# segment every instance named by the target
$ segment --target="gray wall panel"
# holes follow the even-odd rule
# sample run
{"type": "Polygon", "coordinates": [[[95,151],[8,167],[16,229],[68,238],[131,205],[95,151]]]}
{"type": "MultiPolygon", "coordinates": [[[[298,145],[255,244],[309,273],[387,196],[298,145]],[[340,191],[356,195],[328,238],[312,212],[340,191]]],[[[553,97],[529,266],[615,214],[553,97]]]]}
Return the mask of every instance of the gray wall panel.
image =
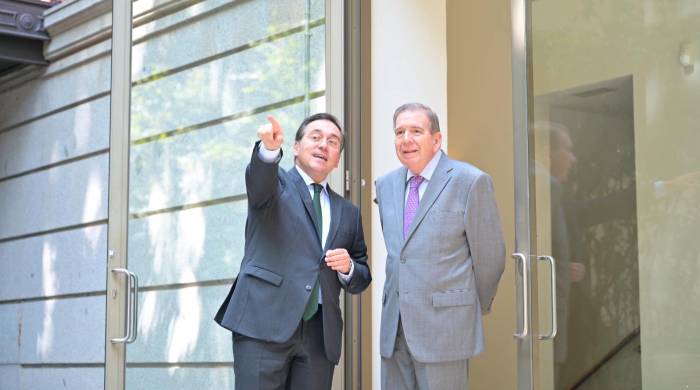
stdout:
{"type": "Polygon", "coordinates": [[[97,291],[105,290],[106,280],[107,226],[101,225],[76,230],[12,241],[0,244],[0,301],[36,297],[97,291]]]}
{"type": "Polygon", "coordinates": [[[22,326],[20,352],[20,361],[24,364],[53,363],[104,363],[105,317],[105,296],[100,296],[27,302],[20,305],[22,326]]]}
{"type": "Polygon", "coordinates": [[[21,384],[18,390],[59,389],[82,390],[97,390],[104,389],[104,368],[81,367],[79,368],[24,368],[20,370],[20,380],[21,384]]]}
{"type": "Polygon", "coordinates": [[[0,214],[4,219],[13,222],[0,224],[0,238],[4,238],[104,219],[107,217],[107,189],[108,155],[101,155],[0,183],[0,214]]]}
{"type": "MultiPolygon", "coordinates": [[[[41,71],[5,75],[0,85],[0,179],[19,174],[28,174],[0,181],[0,240],[107,219],[108,154],[80,159],[80,157],[109,147],[109,97],[90,99],[108,92],[110,84],[110,56],[102,54],[109,49],[109,41],[96,44],[74,37],[75,51],[54,56],[50,65],[41,71]],[[46,166],[77,158],[77,160],[51,168],[46,166]]],[[[0,361],[0,376],[0,389],[102,389],[105,369],[86,367],[40,367],[44,364],[104,364],[105,296],[79,296],[83,293],[105,289],[106,224],[9,240],[0,243],[0,300],[18,303],[0,303],[0,361]],[[76,293],[76,297],[45,300],[41,297],[76,293]],[[20,364],[39,365],[22,368],[20,364]]],[[[99,28],[103,20],[73,20],[77,25],[73,31],[82,29],[83,37],[99,28]]],[[[54,35],[54,49],[72,37],[54,35]]],[[[71,4],[89,2],[77,0],[71,4]]]]}
{"type": "MultiPolygon", "coordinates": [[[[20,331],[20,313],[18,304],[0,304],[0,369],[4,363],[17,363],[19,359],[20,331]]],[[[0,370],[0,378],[3,376],[0,370]]],[[[5,387],[0,386],[0,389],[4,389],[5,387]]],[[[0,384],[3,382],[0,380],[0,384]]]]}
{"type": "Polygon", "coordinates": [[[102,57],[78,67],[49,77],[33,80],[20,87],[4,92],[0,95],[0,130],[36,117],[79,101],[108,91],[110,87],[110,72],[111,66],[110,57],[102,57]]]}
{"type": "Polygon", "coordinates": [[[20,366],[16,365],[6,365],[0,364],[0,389],[9,390],[20,389],[20,366]]]}
{"type": "Polygon", "coordinates": [[[27,124],[4,133],[0,133],[0,178],[48,165],[109,147],[109,97],[103,97],[27,124]]]}
{"type": "Polygon", "coordinates": [[[61,32],[60,34],[53,36],[46,46],[46,52],[49,57],[62,50],[65,50],[73,45],[79,45],[83,43],[85,39],[93,39],[93,37],[107,29],[111,29],[112,17],[111,11],[107,13],[97,16],[85,21],[74,27],[61,32]]]}

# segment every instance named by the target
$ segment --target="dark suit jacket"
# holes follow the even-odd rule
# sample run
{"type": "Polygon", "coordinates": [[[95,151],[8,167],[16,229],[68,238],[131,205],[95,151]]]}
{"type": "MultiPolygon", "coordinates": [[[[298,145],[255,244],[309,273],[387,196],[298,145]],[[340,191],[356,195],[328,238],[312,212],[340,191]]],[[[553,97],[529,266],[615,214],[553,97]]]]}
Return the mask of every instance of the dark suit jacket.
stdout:
{"type": "Polygon", "coordinates": [[[284,342],[290,338],[298,326],[315,281],[320,278],[325,349],[327,359],[337,364],[341,350],[342,322],[339,301],[341,287],[353,294],[361,293],[369,284],[371,280],[359,209],[328,188],[331,213],[331,220],[325,248],[321,247],[314,223],[315,216],[308,188],[295,168],[285,171],[278,167],[278,163],[264,163],[258,156],[259,141],[254,148],[251,161],[246,170],[246,183],[248,199],[248,214],[245,232],[245,249],[240,272],[226,299],[214,319],[218,324],[236,333],[257,339],[272,342],[284,342]],[[345,284],[341,283],[336,272],[327,267],[324,260],[326,250],[345,248],[354,262],[354,271],[351,279],[345,284]]]}

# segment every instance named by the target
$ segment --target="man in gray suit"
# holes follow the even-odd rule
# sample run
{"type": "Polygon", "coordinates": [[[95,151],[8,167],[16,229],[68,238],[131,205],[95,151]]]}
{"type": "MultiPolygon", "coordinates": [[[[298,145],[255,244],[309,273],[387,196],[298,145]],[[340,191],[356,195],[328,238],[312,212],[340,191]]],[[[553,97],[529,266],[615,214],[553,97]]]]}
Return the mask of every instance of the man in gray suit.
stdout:
{"type": "Polygon", "coordinates": [[[341,347],[342,323],[339,301],[341,288],[353,294],[361,293],[371,281],[359,209],[331,190],[326,181],[328,175],[338,164],[343,145],[343,134],[335,116],[324,113],[312,115],[303,121],[296,134],[294,147],[295,167],[285,172],[278,165],[282,155],[283,130],[273,116],[267,117],[271,123],[258,129],[259,140],[255,145],[246,173],[246,185],[248,200],[248,215],[245,232],[246,242],[240,273],[215,318],[216,322],[233,332],[234,373],[236,389],[330,389],[334,367],[339,361],[341,347]]]}
{"type": "Polygon", "coordinates": [[[395,152],[404,166],[376,180],[377,201],[387,251],[386,280],[383,292],[380,350],[382,358],[382,389],[468,389],[468,360],[485,349],[481,316],[489,312],[505,262],[505,249],[490,176],[471,165],[450,159],[441,149],[441,135],[437,115],[428,107],[418,103],[401,105],[394,113],[395,152]]]}

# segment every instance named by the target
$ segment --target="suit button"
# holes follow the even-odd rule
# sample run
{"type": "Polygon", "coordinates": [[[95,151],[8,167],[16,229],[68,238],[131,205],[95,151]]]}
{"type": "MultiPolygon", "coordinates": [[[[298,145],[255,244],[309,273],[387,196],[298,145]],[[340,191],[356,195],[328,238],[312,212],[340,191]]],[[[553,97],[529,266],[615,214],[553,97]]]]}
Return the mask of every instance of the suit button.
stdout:
{"type": "Polygon", "coordinates": [[[311,285],[306,285],[305,288],[307,291],[311,291],[312,287],[311,285]]]}

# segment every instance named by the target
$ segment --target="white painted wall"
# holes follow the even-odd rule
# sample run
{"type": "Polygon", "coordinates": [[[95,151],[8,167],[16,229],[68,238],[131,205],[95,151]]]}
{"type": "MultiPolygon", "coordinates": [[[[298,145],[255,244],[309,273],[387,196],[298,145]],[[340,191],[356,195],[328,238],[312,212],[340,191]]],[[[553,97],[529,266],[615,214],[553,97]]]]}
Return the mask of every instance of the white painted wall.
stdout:
{"type": "MultiPolygon", "coordinates": [[[[372,181],[401,165],[394,154],[392,123],[393,113],[396,107],[407,102],[420,102],[429,106],[438,114],[443,134],[443,149],[447,151],[447,81],[446,4],[444,0],[385,0],[372,3],[371,71],[372,131],[372,181]]],[[[372,297],[373,331],[372,349],[373,367],[373,389],[379,389],[381,381],[379,342],[379,325],[381,317],[381,299],[385,277],[385,260],[386,254],[377,208],[372,210],[372,247],[371,251],[373,282],[372,297]]],[[[373,186],[373,199],[376,194],[373,186]]]]}

